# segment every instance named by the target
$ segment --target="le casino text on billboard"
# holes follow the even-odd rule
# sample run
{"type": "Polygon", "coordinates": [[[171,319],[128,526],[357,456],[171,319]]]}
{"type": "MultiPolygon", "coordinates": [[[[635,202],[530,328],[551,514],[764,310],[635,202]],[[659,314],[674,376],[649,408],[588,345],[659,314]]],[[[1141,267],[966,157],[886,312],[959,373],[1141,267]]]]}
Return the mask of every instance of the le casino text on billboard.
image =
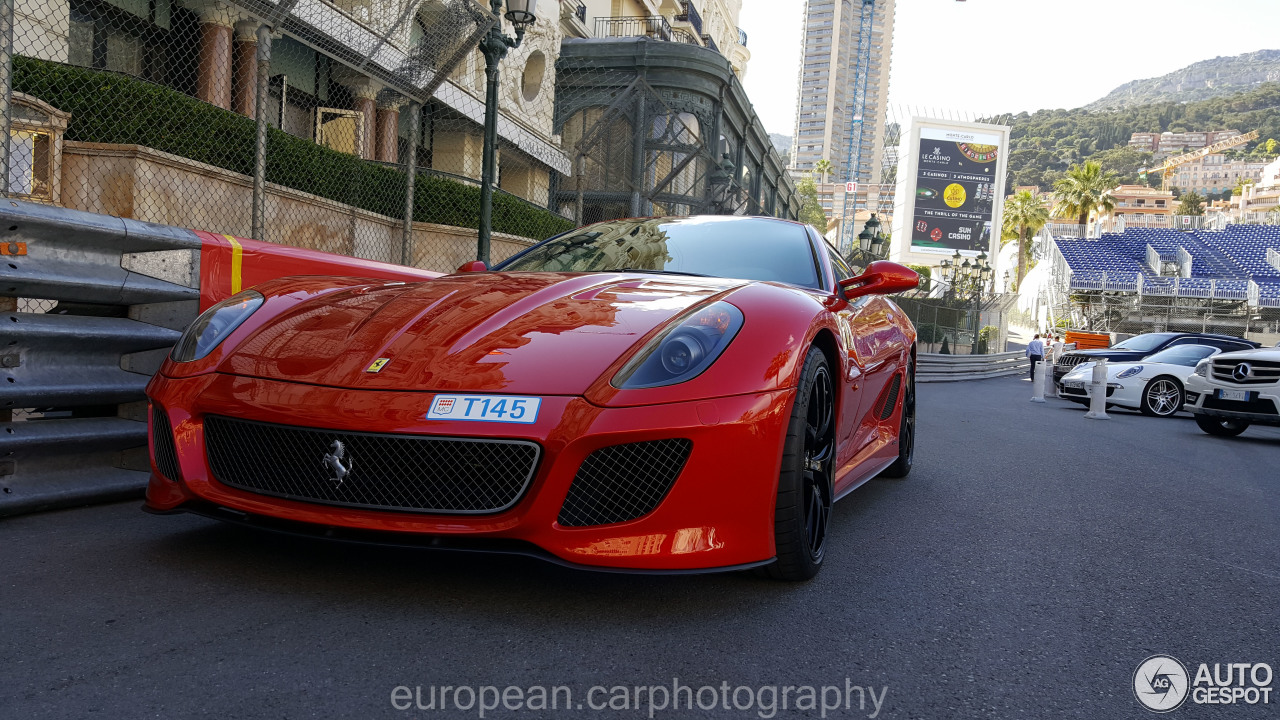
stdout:
{"type": "Polygon", "coordinates": [[[985,251],[990,248],[992,221],[996,184],[999,135],[925,127],[921,129],[911,242],[912,250],[930,252],[985,251]]]}

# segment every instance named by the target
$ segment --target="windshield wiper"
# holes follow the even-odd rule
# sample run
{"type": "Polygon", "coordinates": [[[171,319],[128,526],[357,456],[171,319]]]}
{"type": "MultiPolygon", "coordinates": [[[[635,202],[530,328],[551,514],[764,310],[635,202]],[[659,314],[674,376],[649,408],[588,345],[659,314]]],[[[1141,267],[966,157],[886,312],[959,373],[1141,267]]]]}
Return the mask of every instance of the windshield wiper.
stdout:
{"type": "Polygon", "coordinates": [[[636,268],[620,268],[622,269],[611,270],[606,272],[628,272],[647,273],[662,274],[679,275],[699,277],[715,277],[710,275],[684,271],[664,270],[656,270],[636,268]]]}

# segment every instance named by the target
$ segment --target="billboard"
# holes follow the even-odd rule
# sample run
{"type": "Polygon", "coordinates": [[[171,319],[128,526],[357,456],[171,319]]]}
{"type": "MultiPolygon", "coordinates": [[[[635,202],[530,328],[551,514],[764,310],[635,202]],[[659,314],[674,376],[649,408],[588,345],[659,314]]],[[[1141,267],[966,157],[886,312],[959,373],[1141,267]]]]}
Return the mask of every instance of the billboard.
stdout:
{"type": "Polygon", "coordinates": [[[950,255],[958,250],[968,255],[991,250],[993,233],[999,224],[995,214],[1002,198],[1004,157],[1007,133],[983,132],[978,128],[934,127],[923,125],[918,128],[918,143],[912,149],[915,171],[910,224],[910,248],[912,252],[950,255]]]}

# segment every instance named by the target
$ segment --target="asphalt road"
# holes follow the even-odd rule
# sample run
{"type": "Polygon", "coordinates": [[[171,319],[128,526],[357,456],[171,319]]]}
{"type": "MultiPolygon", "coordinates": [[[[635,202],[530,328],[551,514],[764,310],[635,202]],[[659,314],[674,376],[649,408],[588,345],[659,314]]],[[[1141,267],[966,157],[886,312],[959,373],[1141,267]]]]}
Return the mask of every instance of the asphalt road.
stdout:
{"type": "MultiPolygon", "coordinates": [[[[820,717],[796,689],[782,711],[783,686],[870,686],[881,701],[880,718],[1151,718],[1132,695],[1132,676],[1142,659],[1161,652],[1177,657],[1195,674],[1198,663],[1265,662],[1280,671],[1280,429],[1252,429],[1235,441],[1208,437],[1188,418],[1162,421],[1118,411],[1109,422],[1085,420],[1082,409],[1059,400],[1029,404],[1030,383],[1012,378],[973,383],[921,386],[918,460],[911,478],[870,483],[836,507],[827,567],[813,583],[782,585],[743,574],[687,577],[622,576],[579,572],[520,558],[452,556],[294,540],[237,529],[192,516],[148,517],[132,503],[19,517],[0,522],[4,574],[0,579],[0,718],[300,718],[479,717],[479,711],[398,711],[392,705],[393,688],[443,686],[568,686],[583,709],[486,711],[484,717],[644,717],[660,693],[627,693],[642,710],[593,712],[585,705],[593,685],[715,687],[694,699],[715,703],[716,710],[657,710],[654,717],[820,717]]],[[[1274,718],[1279,697],[1268,706],[1197,706],[1189,701],[1173,718],[1274,718]]],[[[850,692],[851,709],[827,712],[827,717],[869,717],[875,710],[871,697],[850,692]]]]}

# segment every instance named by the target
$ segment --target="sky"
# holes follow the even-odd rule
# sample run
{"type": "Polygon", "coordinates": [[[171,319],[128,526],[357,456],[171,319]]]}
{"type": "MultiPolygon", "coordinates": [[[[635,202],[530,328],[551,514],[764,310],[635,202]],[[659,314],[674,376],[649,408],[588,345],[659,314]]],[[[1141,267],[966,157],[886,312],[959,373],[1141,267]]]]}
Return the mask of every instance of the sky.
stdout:
{"type": "MultiPolygon", "coordinates": [[[[1130,80],[1160,76],[1204,59],[1279,47],[1280,0],[919,0],[897,0],[889,107],[935,108],[974,115],[1078,107],[1098,99],[1130,80]]],[[[744,0],[739,24],[748,34],[750,57],[745,88],[769,133],[793,134],[802,34],[804,0],[744,0]]]]}

